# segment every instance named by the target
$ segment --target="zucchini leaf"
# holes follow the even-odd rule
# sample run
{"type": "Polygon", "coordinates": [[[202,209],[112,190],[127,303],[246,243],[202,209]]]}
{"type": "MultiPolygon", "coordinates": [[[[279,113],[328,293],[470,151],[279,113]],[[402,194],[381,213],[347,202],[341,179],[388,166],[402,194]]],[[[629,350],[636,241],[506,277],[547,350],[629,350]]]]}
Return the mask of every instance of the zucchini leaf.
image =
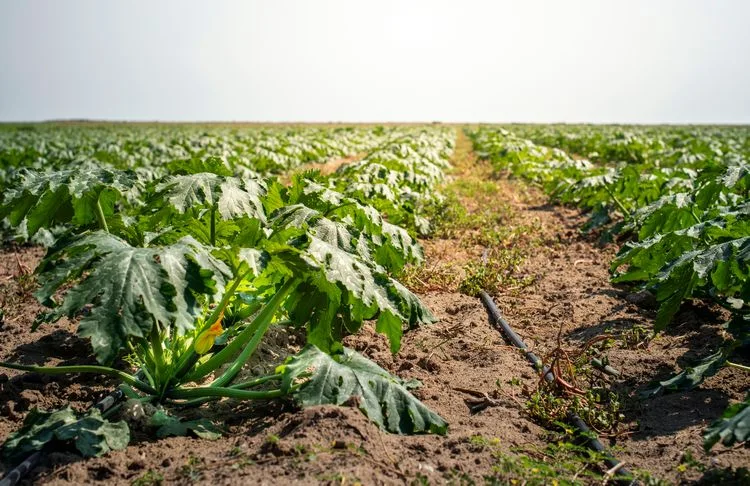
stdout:
{"type": "Polygon", "coordinates": [[[222,436],[221,430],[209,420],[204,418],[188,421],[184,421],[177,417],[168,414],[162,410],[157,410],[150,418],[149,423],[151,426],[157,428],[156,433],[157,437],[160,438],[171,436],[187,436],[191,432],[200,438],[211,440],[216,440],[222,436]]]}
{"type": "Polygon", "coordinates": [[[7,216],[12,226],[18,226],[25,222],[28,238],[32,237],[42,228],[49,229],[58,224],[71,224],[81,227],[97,222],[98,204],[101,208],[106,219],[115,214],[115,204],[121,201],[123,195],[136,185],[136,176],[131,171],[121,171],[100,167],[88,167],[65,169],[47,173],[30,170],[21,170],[19,180],[6,189],[0,208],[0,220],[7,216]]]}
{"type": "Polygon", "coordinates": [[[743,402],[737,403],[727,408],[720,419],[716,421],[708,428],[704,437],[704,449],[708,452],[716,443],[720,442],[726,446],[730,446],[736,443],[746,442],[750,437],[750,394],[743,402]]]}
{"type": "Polygon", "coordinates": [[[223,292],[225,279],[230,270],[204,247],[188,236],[170,246],[151,248],[136,248],[116,236],[103,232],[95,232],[65,243],[52,250],[41,265],[40,288],[35,294],[39,300],[49,306],[54,306],[53,295],[68,281],[79,281],[65,294],[62,304],[56,307],[44,317],[44,321],[55,321],[64,316],[73,317],[82,310],[88,309],[79,325],[79,335],[90,337],[98,362],[111,363],[129,339],[147,337],[156,322],[164,328],[174,326],[180,334],[193,329],[195,318],[203,314],[206,299],[223,292]]]}
{"type": "Polygon", "coordinates": [[[351,349],[344,348],[343,353],[333,356],[324,353],[312,345],[308,345],[298,354],[290,358],[288,362],[280,367],[283,374],[282,381],[282,389],[289,390],[299,379],[308,379],[295,394],[296,398],[304,407],[327,404],[341,405],[355,399],[359,408],[369,419],[390,432],[402,434],[425,433],[446,434],[448,424],[438,415],[429,409],[412,395],[403,381],[394,377],[371,361],[351,349]],[[309,379],[305,378],[307,373],[312,373],[309,379]]]}
{"type": "Polygon", "coordinates": [[[99,410],[94,409],[78,417],[74,411],[69,406],[60,410],[49,412],[36,409],[32,409],[26,417],[21,429],[11,434],[3,445],[2,449],[3,457],[10,462],[17,462],[30,453],[41,449],[49,443],[72,441],[79,452],[85,457],[92,457],[99,456],[113,450],[123,449],[128,445],[130,438],[129,426],[123,421],[112,423],[103,418],[99,410]]]}

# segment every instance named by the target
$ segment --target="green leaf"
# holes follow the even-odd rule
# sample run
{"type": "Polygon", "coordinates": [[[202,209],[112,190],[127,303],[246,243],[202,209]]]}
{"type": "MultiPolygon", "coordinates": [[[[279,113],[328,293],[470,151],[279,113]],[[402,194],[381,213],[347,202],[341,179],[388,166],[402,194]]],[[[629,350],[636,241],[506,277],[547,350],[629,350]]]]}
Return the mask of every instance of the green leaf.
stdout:
{"type": "Polygon", "coordinates": [[[661,304],[655,325],[656,330],[663,330],[677,311],[682,301],[690,297],[696,288],[706,286],[709,281],[713,284],[713,293],[731,296],[747,287],[747,276],[750,271],[750,236],[711,246],[705,249],[686,252],[671,263],[649,282],[657,289],[656,295],[661,304]]]}
{"type": "Polygon", "coordinates": [[[307,373],[312,373],[307,382],[294,394],[303,407],[326,404],[341,405],[353,399],[357,401],[360,410],[374,422],[390,432],[403,434],[424,433],[446,434],[447,430],[447,423],[410,394],[403,382],[353,350],[345,348],[342,354],[332,357],[322,352],[314,346],[308,345],[281,367],[283,373],[282,389],[289,391],[298,379],[304,378],[307,373]]]}
{"type": "Polygon", "coordinates": [[[102,418],[100,413],[97,409],[93,409],[79,418],[69,406],[60,410],[47,412],[34,408],[28,414],[21,429],[10,435],[4,444],[2,451],[5,458],[14,462],[22,458],[32,452],[41,450],[44,446],[55,441],[72,441],[80,453],[85,457],[101,456],[111,450],[118,450],[123,449],[128,445],[130,438],[129,428],[124,421],[113,423],[102,418]]]}
{"type": "Polygon", "coordinates": [[[75,281],[86,272],[85,277],[68,290],[61,305],[55,308],[47,315],[46,320],[56,320],[63,316],[73,317],[89,305],[90,310],[79,323],[79,335],[90,337],[98,362],[110,363],[130,338],[148,336],[155,321],[164,327],[174,326],[179,334],[193,329],[195,319],[203,314],[206,301],[198,296],[212,297],[223,292],[224,280],[230,273],[225,265],[210,254],[207,249],[191,238],[187,237],[170,246],[153,248],[137,248],[109,233],[95,232],[73,240],[52,252],[41,265],[40,288],[35,295],[41,301],[50,304],[55,293],[68,281],[75,281]]]}
{"type": "Polygon", "coordinates": [[[296,204],[280,209],[274,216],[274,226],[278,228],[302,227],[308,228],[314,236],[328,244],[348,253],[356,254],[366,260],[370,260],[369,250],[365,247],[365,252],[358,252],[358,248],[355,244],[355,237],[345,225],[331,220],[325,217],[316,210],[300,204],[296,204]]]}
{"type": "Polygon", "coordinates": [[[190,159],[176,160],[169,162],[166,166],[170,174],[175,175],[195,174],[204,173],[210,173],[222,176],[233,176],[234,172],[227,162],[216,156],[208,157],[195,157],[190,159]]]}
{"type": "Polygon", "coordinates": [[[366,251],[361,251],[363,256],[373,253],[377,263],[392,271],[400,271],[406,263],[420,263],[423,258],[422,249],[418,242],[412,238],[406,230],[385,220],[376,209],[355,199],[321,185],[315,180],[298,176],[290,191],[290,204],[302,204],[317,211],[323,216],[334,222],[343,223],[349,232],[355,235],[361,234],[369,247],[366,251]]]}
{"type": "Polygon", "coordinates": [[[382,333],[388,337],[390,344],[391,353],[397,353],[400,348],[402,332],[401,319],[389,311],[385,311],[380,314],[376,324],[376,332],[382,333]]]}
{"type": "Polygon", "coordinates": [[[55,431],[56,437],[61,440],[72,440],[79,451],[85,457],[96,457],[113,450],[120,450],[126,448],[130,440],[130,435],[127,423],[123,421],[113,423],[103,419],[97,409],[93,409],[88,415],[73,423],[64,425],[55,431]]]}
{"type": "Polygon", "coordinates": [[[690,265],[684,262],[678,262],[658,276],[658,283],[656,287],[656,297],[660,304],[654,324],[654,327],[657,332],[665,329],[679,310],[682,301],[690,297],[697,282],[697,277],[690,265]]]}
{"type": "Polygon", "coordinates": [[[204,418],[188,421],[184,421],[178,417],[171,416],[162,410],[157,410],[150,418],[150,425],[157,428],[156,435],[160,438],[171,436],[186,436],[191,432],[200,438],[211,440],[216,440],[222,436],[222,431],[208,419],[204,418]]]}
{"type": "Polygon", "coordinates": [[[719,441],[726,446],[730,446],[736,443],[741,443],[750,439],[750,395],[747,396],[744,402],[737,403],[728,407],[724,412],[722,418],[713,423],[707,430],[704,436],[704,448],[707,452],[719,441]]]}
{"type": "Polygon", "coordinates": [[[3,445],[3,454],[4,458],[14,461],[31,452],[41,450],[44,446],[55,438],[55,430],[62,426],[73,423],[77,420],[71,408],[69,407],[58,411],[46,412],[34,408],[27,414],[22,428],[15,433],[11,433],[3,445]]]}
{"type": "Polygon", "coordinates": [[[0,209],[0,220],[7,216],[12,226],[18,226],[25,222],[29,238],[42,228],[48,229],[58,224],[72,223],[79,227],[97,222],[97,203],[101,204],[105,217],[111,217],[114,213],[114,205],[122,196],[136,185],[136,178],[132,172],[119,171],[102,167],[87,166],[83,168],[66,169],[48,173],[25,170],[20,173],[20,180],[6,189],[0,209]]]}
{"type": "Polygon", "coordinates": [[[261,198],[265,195],[266,185],[259,179],[228,177],[206,172],[202,173],[172,176],[157,186],[157,193],[152,202],[153,207],[170,207],[182,214],[198,208],[216,208],[223,219],[227,220],[245,216],[265,221],[265,213],[261,198]]]}
{"type": "MultiPolygon", "coordinates": [[[[354,319],[355,323],[375,316],[377,312],[390,314],[378,327],[379,331],[385,332],[389,338],[392,350],[397,351],[400,345],[401,326],[396,327],[394,323],[396,318],[412,327],[434,322],[432,315],[416,296],[395,280],[386,275],[380,266],[371,267],[357,255],[348,253],[327,242],[315,237],[310,237],[310,244],[302,256],[311,266],[319,268],[322,277],[313,278],[313,284],[335,302],[339,301],[339,297],[331,289],[331,283],[345,291],[346,296],[340,299],[341,303],[347,307],[357,306],[359,310],[370,310],[361,314],[339,309],[339,313],[349,316],[354,319]]],[[[333,321],[322,319],[316,325],[332,327],[333,321]]],[[[329,309],[325,312],[316,315],[333,317],[335,309],[329,309]]],[[[336,336],[335,332],[330,330],[331,335],[336,336]]]]}
{"type": "Polygon", "coordinates": [[[698,386],[707,378],[716,374],[723,366],[727,360],[726,351],[722,349],[704,358],[694,365],[685,369],[668,380],[662,381],[641,393],[642,398],[651,397],[663,392],[665,393],[692,389],[698,386]]]}

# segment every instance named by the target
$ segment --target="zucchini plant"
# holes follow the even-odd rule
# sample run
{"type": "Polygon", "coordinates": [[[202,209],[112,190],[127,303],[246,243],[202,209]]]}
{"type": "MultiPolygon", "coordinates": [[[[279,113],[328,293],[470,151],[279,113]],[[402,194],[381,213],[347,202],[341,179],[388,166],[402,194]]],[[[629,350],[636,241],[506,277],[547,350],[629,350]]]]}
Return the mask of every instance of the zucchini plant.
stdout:
{"type": "MultiPolygon", "coordinates": [[[[376,209],[330,188],[334,185],[315,173],[298,174],[289,188],[259,177],[234,177],[215,164],[190,163],[166,176],[108,169],[87,173],[69,169],[52,172],[24,171],[0,206],[0,216],[30,235],[43,228],[64,228],[36,271],[40,285],[35,297],[51,309],[36,320],[35,327],[66,317],[78,320],[78,334],[89,339],[98,364],[49,367],[0,362],[0,367],[45,374],[92,373],[118,378],[125,393],[135,399],[160,405],[195,406],[216,399],[271,399],[290,396],[305,406],[328,403],[341,404],[357,396],[360,409],[377,424],[394,433],[446,433],[447,423],[415,398],[402,381],[342,344],[345,336],[358,332],[366,320],[375,320],[375,329],[386,336],[394,353],[398,351],[404,329],[434,322],[433,316],[417,297],[395,279],[405,264],[421,262],[421,248],[407,231],[386,221],[376,209]],[[271,326],[290,326],[305,331],[308,345],[266,374],[240,380],[242,367],[254,356],[271,326]]],[[[36,437],[57,414],[36,413],[5,445],[5,456],[16,456],[18,443],[38,451],[47,441],[36,437]]],[[[86,450],[105,451],[112,447],[92,447],[88,440],[86,450]]],[[[123,430],[121,424],[103,430],[123,430]]]]}

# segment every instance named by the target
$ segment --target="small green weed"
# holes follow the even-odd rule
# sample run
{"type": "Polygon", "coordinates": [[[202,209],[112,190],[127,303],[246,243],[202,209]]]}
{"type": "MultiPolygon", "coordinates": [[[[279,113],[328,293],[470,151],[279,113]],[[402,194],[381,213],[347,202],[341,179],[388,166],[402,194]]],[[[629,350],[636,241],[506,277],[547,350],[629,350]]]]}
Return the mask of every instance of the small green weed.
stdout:
{"type": "Polygon", "coordinates": [[[161,486],[164,481],[164,477],[156,471],[150,469],[142,475],[131,482],[131,486],[161,486]]]}
{"type": "Polygon", "coordinates": [[[203,477],[203,472],[201,471],[201,467],[203,463],[203,459],[194,455],[190,454],[186,463],[186,464],[179,468],[178,473],[179,475],[188,480],[193,482],[200,481],[203,477]]]}
{"type": "Polygon", "coordinates": [[[578,415],[595,430],[604,431],[615,431],[624,418],[623,414],[620,412],[622,404],[618,394],[601,388],[590,388],[586,390],[584,395],[577,395],[567,396],[556,393],[553,387],[545,384],[531,393],[527,402],[527,410],[534,419],[547,426],[554,426],[564,421],[568,413],[572,412],[578,415]]]}
{"type": "Polygon", "coordinates": [[[533,283],[533,277],[519,275],[520,268],[526,257],[519,248],[506,249],[500,248],[488,252],[487,258],[477,261],[470,261],[464,266],[465,276],[459,287],[460,292],[474,296],[479,294],[482,289],[492,294],[508,288],[520,289],[533,283]]]}

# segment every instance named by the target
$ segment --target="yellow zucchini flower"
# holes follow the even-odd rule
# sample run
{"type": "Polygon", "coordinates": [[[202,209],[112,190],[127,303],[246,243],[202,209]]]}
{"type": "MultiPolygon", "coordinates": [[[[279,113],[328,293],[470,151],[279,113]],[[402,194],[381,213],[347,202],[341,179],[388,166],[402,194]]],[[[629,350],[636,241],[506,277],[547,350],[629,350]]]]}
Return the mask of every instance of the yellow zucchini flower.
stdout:
{"type": "Polygon", "coordinates": [[[212,347],[214,345],[215,339],[223,333],[223,329],[221,323],[223,316],[223,310],[217,320],[217,321],[204,331],[200,333],[194,342],[194,349],[197,354],[201,355],[207,353],[212,347]]]}

